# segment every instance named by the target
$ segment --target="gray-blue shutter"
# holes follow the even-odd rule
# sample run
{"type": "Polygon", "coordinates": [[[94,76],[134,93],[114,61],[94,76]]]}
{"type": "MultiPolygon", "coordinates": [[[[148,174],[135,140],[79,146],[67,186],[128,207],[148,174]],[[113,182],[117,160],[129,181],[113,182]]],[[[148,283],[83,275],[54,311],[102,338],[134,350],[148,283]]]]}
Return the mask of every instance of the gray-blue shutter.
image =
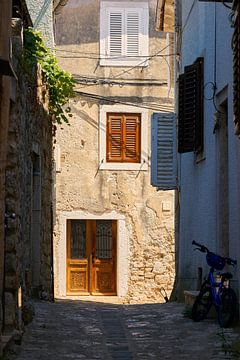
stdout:
{"type": "Polygon", "coordinates": [[[173,113],[155,113],[152,115],[151,126],[151,184],[161,190],[171,190],[177,188],[177,161],[176,138],[176,115],[173,113]]]}

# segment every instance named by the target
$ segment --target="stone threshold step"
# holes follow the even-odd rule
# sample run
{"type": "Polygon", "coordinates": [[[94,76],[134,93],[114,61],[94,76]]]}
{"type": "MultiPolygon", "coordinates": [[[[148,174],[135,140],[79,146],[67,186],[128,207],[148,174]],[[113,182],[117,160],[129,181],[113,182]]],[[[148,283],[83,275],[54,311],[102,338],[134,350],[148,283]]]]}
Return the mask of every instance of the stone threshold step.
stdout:
{"type": "Polygon", "coordinates": [[[199,292],[200,291],[196,291],[186,290],[184,292],[185,305],[188,306],[193,306],[194,303],[197,296],[198,296],[199,292]]]}

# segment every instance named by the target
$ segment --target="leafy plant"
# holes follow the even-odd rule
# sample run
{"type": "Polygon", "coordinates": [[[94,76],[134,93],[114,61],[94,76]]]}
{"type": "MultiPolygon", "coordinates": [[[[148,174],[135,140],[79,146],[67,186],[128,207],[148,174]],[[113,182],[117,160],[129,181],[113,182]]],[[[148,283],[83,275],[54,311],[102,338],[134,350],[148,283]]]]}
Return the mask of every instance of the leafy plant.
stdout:
{"type": "MultiPolygon", "coordinates": [[[[56,58],[50,50],[45,44],[41,33],[31,28],[27,28],[24,33],[25,45],[25,50],[24,59],[27,66],[31,67],[38,62],[41,66],[43,74],[48,86],[49,94],[49,111],[50,113],[58,123],[67,122],[68,124],[68,119],[64,112],[63,107],[74,94],[74,81],[71,74],[60,68],[60,67],[56,58]]],[[[72,117],[69,106],[66,110],[67,116],[72,117]]]]}

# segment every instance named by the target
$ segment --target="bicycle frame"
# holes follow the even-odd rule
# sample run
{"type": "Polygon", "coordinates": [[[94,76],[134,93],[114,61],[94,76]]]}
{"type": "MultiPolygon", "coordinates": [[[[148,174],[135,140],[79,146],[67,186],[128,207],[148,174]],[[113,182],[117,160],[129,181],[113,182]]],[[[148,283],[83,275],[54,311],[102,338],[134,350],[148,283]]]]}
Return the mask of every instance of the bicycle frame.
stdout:
{"type": "Polygon", "coordinates": [[[211,268],[208,275],[208,279],[207,279],[209,282],[210,283],[212,296],[215,307],[219,307],[222,303],[221,292],[220,290],[224,287],[224,282],[222,278],[220,282],[217,282],[215,281],[213,273],[214,273],[214,268],[211,268]]]}
{"type": "Polygon", "coordinates": [[[228,272],[220,273],[220,281],[216,281],[214,274],[215,271],[222,271],[226,265],[230,265],[234,266],[237,265],[237,261],[228,257],[223,257],[210,251],[206,246],[196,242],[197,241],[192,241],[192,245],[198,246],[195,248],[203,253],[207,253],[206,257],[206,261],[210,269],[206,281],[204,281],[193,305],[192,310],[192,317],[194,321],[201,321],[206,318],[211,307],[213,304],[218,314],[218,321],[221,327],[228,327],[233,322],[237,306],[237,297],[233,289],[230,288],[230,279],[232,278],[232,274],[228,272]]]}

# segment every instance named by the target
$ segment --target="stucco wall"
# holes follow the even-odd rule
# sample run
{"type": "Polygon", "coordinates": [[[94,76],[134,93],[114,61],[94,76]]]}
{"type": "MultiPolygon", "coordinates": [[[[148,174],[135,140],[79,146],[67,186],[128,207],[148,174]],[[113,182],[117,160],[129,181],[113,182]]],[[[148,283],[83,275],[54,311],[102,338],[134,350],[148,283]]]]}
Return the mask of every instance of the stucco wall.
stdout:
{"type": "Polygon", "coordinates": [[[34,29],[41,31],[42,34],[44,38],[46,45],[50,47],[51,48],[53,48],[54,43],[53,32],[53,0],[40,0],[36,1],[32,0],[26,0],[26,3],[32,20],[34,29]]]}
{"type": "MultiPolygon", "coordinates": [[[[237,219],[239,212],[239,159],[240,142],[234,134],[232,100],[232,56],[231,43],[232,29],[228,18],[229,12],[222,4],[198,2],[192,7],[193,1],[186,0],[182,2],[182,31],[180,67],[180,72],[184,70],[184,66],[191,64],[199,57],[204,56],[204,151],[201,161],[197,161],[196,155],[190,152],[179,156],[180,195],[179,242],[179,295],[182,296],[183,289],[192,289],[196,288],[198,272],[198,268],[202,266],[204,275],[207,268],[204,255],[193,251],[192,240],[205,244],[213,251],[220,252],[219,235],[219,190],[219,175],[219,156],[220,150],[218,146],[219,136],[219,129],[214,129],[214,116],[216,109],[212,100],[208,100],[213,94],[212,84],[216,81],[216,96],[215,101],[217,105],[218,94],[224,90],[228,99],[228,165],[229,249],[229,256],[239,259],[240,252],[239,243],[239,223],[237,219]],[[216,33],[215,30],[215,18],[216,20],[216,33]]],[[[237,281],[237,274],[234,274],[234,281],[237,281]]]]}
{"type": "MultiPolygon", "coordinates": [[[[174,282],[174,269],[173,192],[157,192],[150,184],[150,122],[152,107],[158,111],[172,109],[173,104],[172,93],[168,86],[168,59],[154,56],[147,67],[137,67],[127,72],[127,67],[107,67],[99,66],[99,1],[77,1],[70,0],[56,20],[57,48],[57,55],[62,66],[73,74],[77,81],[76,90],[100,95],[102,99],[96,100],[77,93],[70,105],[73,115],[69,125],[58,126],[56,140],[60,149],[61,169],[56,175],[56,208],[55,245],[55,296],[64,295],[60,289],[64,289],[66,278],[60,279],[59,266],[62,259],[58,252],[64,239],[63,226],[63,214],[79,214],[79,218],[87,216],[97,218],[115,213],[124,224],[125,232],[118,236],[119,245],[126,244],[126,255],[122,254],[118,262],[124,264],[125,255],[128,262],[124,265],[127,275],[122,282],[121,264],[118,270],[118,295],[131,302],[156,301],[164,301],[159,291],[162,286],[170,293],[174,282]],[[141,105],[147,113],[147,131],[141,135],[146,137],[147,151],[144,155],[148,161],[139,170],[102,170],[99,153],[101,144],[99,128],[100,124],[100,109],[109,104],[107,98],[122,103],[122,107],[126,109],[126,103],[135,103],[135,112],[141,112],[141,105]],[[110,78],[117,80],[119,84],[84,84],[83,76],[94,77],[103,79],[110,78]]],[[[165,47],[169,48],[165,34],[154,32],[155,1],[150,1],[150,54],[155,54],[165,47]]],[[[114,104],[111,111],[115,111],[114,104]]]]}

